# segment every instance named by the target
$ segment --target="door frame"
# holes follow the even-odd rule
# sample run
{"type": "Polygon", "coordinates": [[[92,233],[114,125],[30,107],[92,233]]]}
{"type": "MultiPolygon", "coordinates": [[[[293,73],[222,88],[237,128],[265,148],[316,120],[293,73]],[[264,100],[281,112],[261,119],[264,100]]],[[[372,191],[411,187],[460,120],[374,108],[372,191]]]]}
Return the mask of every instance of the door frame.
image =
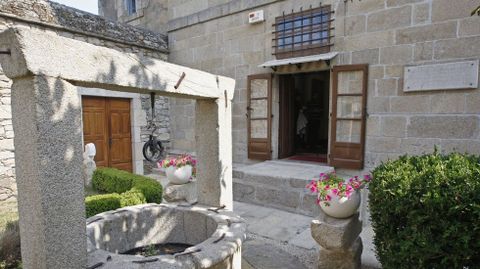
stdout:
{"type": "MultiPolygon", "coordinates": [[[[111,91],[103,89],[78,87],[78,96],[81,100],[82,96],[89,96],[113,98],[124,98],[131,99],[130,108],[131,127],[132,149],[132,169],[135,174],[143,175],[144,173],[142,150],[143,146],[143,143],[141,139],[141,127],[147,124],[146,120],[147,118],[146,112],[142,109],[141,100],[141,94],[136,93],[132,93],[111,91]]],[[[81,128],[83,131],[83,119],[80,124],[82,124],[81,128]]],[[[83,134],[81,139],[84,145],[83,138],[83,134]]],[[[83,111],[80,112],[83,114],[83,111]]]]}
{"type": "MultiPolygon", "coordinates": [[[[328,160],[328,155],[330,152],[330,141],[331,123],[330,112],[331,114],[332,96],[332,82],[331,69],[319,69],[317,70],[311,70],[299,72],[283,73],[275,74],[278,79],[278,85],[274,92],[278,90],[278,101],[279,105],[278,114],[278,119],[279,125],[276,134],[278,138],[278,143],[275,145],[278,149],[278,159],[282,159],[287,158],[294,155],[287,156],[289,157],[283,157],[284,153],[281,149],[284,139],[281,129],[285,124],[282,120],[282,116],[283,114],[281,105],[283,104],[282,99],[283,97],[281,92],[283,87],[282,83],[284,78],[288,76],[293,76],[301,74],[310,74],[310,75],[323,73],[327,76],[329,76],[329,82],[326,90],[328,91],[328,114],[329,114],[327,127],[327,139],[328,141],[327,146],[327,150],[326,154],[328,160]]],[[[293,137],[296,133],[295,128],[293,125],[293,137]]],[[[297,120],[293,118],[294,122],[297,120]]]]}

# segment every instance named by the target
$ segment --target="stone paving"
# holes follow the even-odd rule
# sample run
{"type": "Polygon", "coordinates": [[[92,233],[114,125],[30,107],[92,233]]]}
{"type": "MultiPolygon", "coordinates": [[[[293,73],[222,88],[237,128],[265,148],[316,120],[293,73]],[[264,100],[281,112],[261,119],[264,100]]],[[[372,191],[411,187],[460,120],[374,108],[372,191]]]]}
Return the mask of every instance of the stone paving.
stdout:
{"type": "MultiPolygon", "coordinates": [[[[287,269],[316,268],[318,249],[318,245],[310,235],[310,224],[312,217],[292,213],[279,210],[241,202],[234,202],[234,212],[238,214],[247,221],[247,226],[248,238],[244,244],[243,257],[244,264],[242,267],[246,269],[253,268],[257,269],[272,268],[283,268],[287,269]]],[[[362,237],[364,248],[362,255],[362,268],[366,269],[381,268],[374,254],[372,241],[373,233],[370,227],[365,227],[360,236],[362,237]]]]}

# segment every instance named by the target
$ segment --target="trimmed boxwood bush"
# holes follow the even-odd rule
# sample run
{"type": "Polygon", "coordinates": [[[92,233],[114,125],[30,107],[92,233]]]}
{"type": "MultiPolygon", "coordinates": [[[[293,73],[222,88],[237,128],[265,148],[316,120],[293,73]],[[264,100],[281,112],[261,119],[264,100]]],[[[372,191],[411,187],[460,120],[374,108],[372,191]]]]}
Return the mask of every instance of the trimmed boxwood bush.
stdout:
{"type": "Polygon", "coordinates": [[[162,188],[161,184],[154,180],[140,175],[136,175],[131,173],[113,168],[97,168],[93,175],[92,182],[93,188],[98,191],[106,193],[107,194],[95,195],[85,198],[87,217],[103,212],[116,209],[122,207],[146,203],[162,203],[162,188]]]}
{"type": "Polygon", "coordinates": [[[373,179],[369,187],[370,191],[369,202],[372,224],[375,233],[374,242],[379,260],[384,268],[480,268],[480,158],[476,156],[471,156],[459,154],[442,155],[435,153],[430,155],[410,157],[404,156],[398,160],[385,163],[374,169],[373,173],[373,179]]]}
{"type": "Polygon", "coordinates": [[[106,194],[96,195],[90,196],[85,198],[86,213],[88,217],[107,211],[116,209],[121,207],[120,199],[120,195],[116,193],[106,194]]]}

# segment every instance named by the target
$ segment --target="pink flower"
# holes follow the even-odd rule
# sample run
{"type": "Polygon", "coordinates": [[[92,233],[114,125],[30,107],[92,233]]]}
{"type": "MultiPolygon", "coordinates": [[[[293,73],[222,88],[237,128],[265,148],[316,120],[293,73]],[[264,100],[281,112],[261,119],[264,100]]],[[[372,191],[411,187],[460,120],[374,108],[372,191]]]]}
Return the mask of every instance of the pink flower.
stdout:
{"type": "Polygon", "coordinates": [[[332,199],[330,195],[326,195],[325,198],[327,201],[331,201],[331,199],[332,199]]]}
{"type": "Polygon", "coordinates": [[[317,186],[317,182],[314,180],[313,180],[305,187],[309,188],[312,193],[318,192],[317,186]]]}
{"type": "Polygon", "coordinates": [[[339,192],[340,191],[336,188],[334,188],[334,190],[333,188],[331,192],[333,193],[333,194],[338,196],[339,192]]]}
{"type": "Polygon", "coordinates": [[[350,197],[353,192],[351,191],[347,191],[345,194],[345,196],[348,198],[346,199],[350,198],[350,197]]]}

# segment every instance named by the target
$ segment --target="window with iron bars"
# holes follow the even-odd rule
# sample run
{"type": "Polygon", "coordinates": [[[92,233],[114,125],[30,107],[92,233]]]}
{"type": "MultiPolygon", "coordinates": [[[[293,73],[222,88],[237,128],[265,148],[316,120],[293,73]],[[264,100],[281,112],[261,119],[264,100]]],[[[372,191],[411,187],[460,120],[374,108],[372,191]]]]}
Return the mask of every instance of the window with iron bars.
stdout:
{"type": "Polygon", "coordinates": [[[330,51],[332,37],[331,33],[333,29],[332,24],[333,20],[331,15],[333,12],[330,5],[320,7],[285,15],[280,16],[275,19],[273,43],[273,54],[279,59],[312,55],[326,53],[330,51]]]}

